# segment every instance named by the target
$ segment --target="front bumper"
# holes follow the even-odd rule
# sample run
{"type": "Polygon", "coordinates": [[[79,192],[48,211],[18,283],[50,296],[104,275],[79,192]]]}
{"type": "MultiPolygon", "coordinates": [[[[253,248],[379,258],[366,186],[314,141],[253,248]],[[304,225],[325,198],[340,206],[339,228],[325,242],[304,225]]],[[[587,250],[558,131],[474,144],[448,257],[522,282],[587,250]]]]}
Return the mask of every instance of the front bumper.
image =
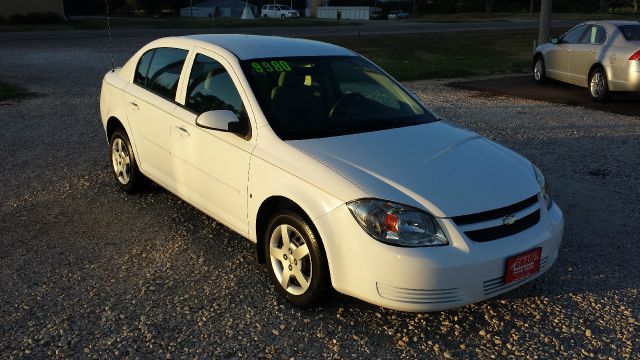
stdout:
{"type": "Polygon", "coordinates": [[[338,208],[314,221],[324,242],[334,288],[340,292],[380,306],[402,311],[419,312],[443,310],[481,301],[513,289],[539,276],[549,269],[556,260],[563,233],[564,222],[561,210],[555,204],[548,210],[542,205],[540,221],[534,226],[515,235],[483,243],[476,243],[465,237],[450,219],[439,219],[451,243],[447,246],[437,247],[407,248],[391,246],[376,241],[361,229],[345,205],[338,208]],[[542,259],[540,272],[532,277],[507,285],[503,283],[506,261],[509,257],[537,247],[542,247],[542,259]]]}

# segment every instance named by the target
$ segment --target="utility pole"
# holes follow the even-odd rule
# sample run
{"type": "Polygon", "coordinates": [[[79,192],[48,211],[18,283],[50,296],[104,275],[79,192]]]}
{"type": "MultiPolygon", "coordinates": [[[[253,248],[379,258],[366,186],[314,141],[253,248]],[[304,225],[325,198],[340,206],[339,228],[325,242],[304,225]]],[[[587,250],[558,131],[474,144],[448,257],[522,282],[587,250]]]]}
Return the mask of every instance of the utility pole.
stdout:
{"type": "Polygon", "coordinates": [[[534,5],[535,0],[531,0],[530,3],[530,15],[534,14],[533,13],[534,5]]]}
{"type": "Polygon", "coordinates": [[[540,19],[539,32],[538,44],[541,44],[549,42],[551,35],[552,6],[552,0],[542,0],[541,3],[540,19]]]}

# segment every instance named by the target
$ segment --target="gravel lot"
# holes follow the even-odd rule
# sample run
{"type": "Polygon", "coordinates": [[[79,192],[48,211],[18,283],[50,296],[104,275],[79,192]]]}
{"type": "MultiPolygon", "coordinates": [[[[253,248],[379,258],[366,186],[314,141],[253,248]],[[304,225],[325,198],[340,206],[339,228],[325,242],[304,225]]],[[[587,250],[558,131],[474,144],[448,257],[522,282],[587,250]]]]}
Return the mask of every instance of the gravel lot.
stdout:
{"type": "MultiPolygon", "coordinates": [[[[35,96],[0,103],[0,160],[4,166],[0,180],[0,358],[122,358],[189,358],[200,357],[231,358],[510,358],[638,358],[640,354],[640,245],[640,119],[509,97],[490,97],[447,87],[445,80],[410,83],[433,109],[452,122],[474,130],[519,151],[539,165],[551,183],[553,194],[566,215],[566,233],[558,262],[545,276],[512,292],[485,302],[445,312],[421,314],[394,313],[339,294],[327,306],[306,312],[294,309],[274,294],[264,268],[254,263],[254,246],[157,186],[139,195],[130,197],[117,190],[110,173],[107,147],[99,124],[98,98],[101,76],[109,66],[104,43],[91,39],[60,40],[0,41],[0,78],[27,87],[35,96]]],[[[148,39],[131,38],[116,44],[116,62],[120,63],[148,39]]]]}

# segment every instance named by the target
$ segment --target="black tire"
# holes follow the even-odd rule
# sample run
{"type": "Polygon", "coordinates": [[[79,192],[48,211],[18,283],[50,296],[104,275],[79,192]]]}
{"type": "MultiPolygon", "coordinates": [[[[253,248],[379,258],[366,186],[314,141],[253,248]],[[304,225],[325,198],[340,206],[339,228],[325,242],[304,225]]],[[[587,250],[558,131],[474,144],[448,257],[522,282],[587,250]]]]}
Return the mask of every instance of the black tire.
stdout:
{"type": "Polygon", "coordinates": [[[267,16],[269,15],[265,14],[264,13],[263,18],[267,19],[269,17],[267,16]]]}
{"type": "Polygon", "coordinates": [[[120,189],[128,193],[134,193],[143,188],[147,181],[146,177],[140,172],[129,138],[125,131],[121,128],[117,128],[112,133],[109,141],[112,169],[116,182],[120,189]],[[116,150],[121,145],[120,152],[116,150]],[[125,157],[128,159],[128,164],[126,164],[125,157]],[[121,156],[118,154],[124,154],[121,156]]]}
{"type": "Polygon", "coordinates": [[[285,20],[284,19],[286,18],[284,14],[282,14],[281,17],[281,19],[285,20]]]}
{"type": "Polygon", "coordinates": [[[589,77],[589,81],[588,86],[590,94],[593,100],[600,102],[606,101],[610,94],[607,75],[605,71],[602,67],[596,67],[591,73],[589,77]]]}
{"type": "Polygon", "coordinates": [[[534,80],[538,83],[543,83],[547,81],[546,70],[546,66],[544,60],[544,58],[540,55],[539,55],[534,58],[532,69],[532,75],[534,80]]]}
{"type": "Polygon", "coordinates": [[[319,237],[305,219],[296,212],[289,210],[284,210],[272,217],[265,233],[264,240],[264,256],[271,281],[279,294],[286,298],[286,300],[296,307],[305,308],[321,303],[331,291],[330,276],[325,253],[319,237]],[[303,249],[303,242],[308,250],[308,254],[302,257],[296,257],[296,249],[303,249]],[[282,228],[285,227],[290,246],[287,251],[283,242],[282,228]],[[305,290],[303,283],[298,281],[298,276],[305,276],[309,274],[308,286],[305,290]],[[287,288],[283,287],[281,280],[288,273],[287,288]],[[272,247],[276,252],[280,251],[281,257],[272,256],[272,247]],[[290,271],[286,272],[285,266],[290,271]]]}

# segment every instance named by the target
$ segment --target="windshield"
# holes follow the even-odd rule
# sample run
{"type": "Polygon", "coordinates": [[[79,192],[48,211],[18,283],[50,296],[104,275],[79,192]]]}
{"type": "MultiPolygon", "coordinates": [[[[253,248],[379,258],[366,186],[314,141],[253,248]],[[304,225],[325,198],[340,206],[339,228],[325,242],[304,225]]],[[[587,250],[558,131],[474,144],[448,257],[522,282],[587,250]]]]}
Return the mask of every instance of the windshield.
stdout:
{"type": "Polygon", "coordinates": [[[618,27],[622,33],[626,39],[626,40],[631,41],[640,41],[640,25],[622,25],[618,27]]]}
{"type": "Polygon", "coordinates": [[[394,81],[369,62],[358,56],[342,56],[340,57],[300,57],[255,59],[242,61],[243,69],[266,117],[275,133],[283,140],[304,139],[334,136],[380,130],[415,125],[436,121],[435,117],[394,81]]]}

